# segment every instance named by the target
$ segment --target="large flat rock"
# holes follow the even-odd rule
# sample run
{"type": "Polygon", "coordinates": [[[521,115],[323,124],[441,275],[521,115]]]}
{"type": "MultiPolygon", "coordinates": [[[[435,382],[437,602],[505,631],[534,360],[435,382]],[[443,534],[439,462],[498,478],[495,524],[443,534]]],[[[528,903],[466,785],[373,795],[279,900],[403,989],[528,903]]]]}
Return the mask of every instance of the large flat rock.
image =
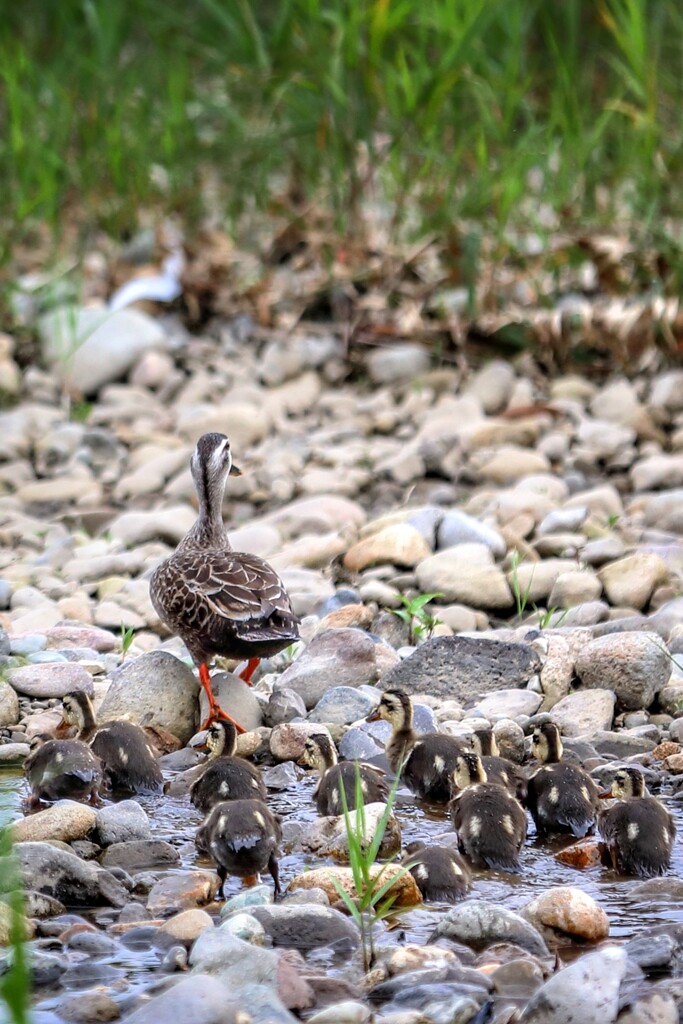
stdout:
{"type": "Polygon", "coordinates": [[[399,688],[410,694],[422,693],[451,698],[463,702],[472,701],[485,694],[499,690],[525,687],[533,676],[540,671],[540,659],[532,648],[524,644],[503,642],[482,638],[452,636],[435,638],[420,645],[412,655],[388,671],[382,678],[382,689],[399,688]]]}

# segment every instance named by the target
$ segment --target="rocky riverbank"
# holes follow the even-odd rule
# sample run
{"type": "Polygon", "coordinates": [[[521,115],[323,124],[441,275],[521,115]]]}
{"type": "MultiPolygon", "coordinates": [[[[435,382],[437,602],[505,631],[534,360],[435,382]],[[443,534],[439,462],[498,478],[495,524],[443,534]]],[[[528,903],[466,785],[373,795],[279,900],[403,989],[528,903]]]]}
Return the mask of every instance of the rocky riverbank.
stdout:
{"type": "MultiPolygon", "coordinates": [[[[306,735],[327,728],[345,757],[382,761],[387,725],[363,721],[386,686],[398,685],[415,698],[417,730],[467,737],[486,719],[506,756],[522,763],[533,726],[547,714],[561,726],[567,750],[604,786],[624,761],[642,765],[649,786],[677,815],[683,741],[683,518],[683,370],[601,384],[573,375],[546,380],[522,358],[516,365],[497,360],[468,375],[435,365],[419,344],[390,345],[369,352],[360,377],[349,380],[342,341],[319,327],[289,335],[261,331],[245,318],[221,323],[204,337],[190,337],[179,322],[128,312],[126,325],[107,323],[119,341],[116,362],[96,329],[74,355],[54,355],[54,322],[42,327],[50,371],[17,368],[9,342],[2,350],[0,378],[18,401],[0,416],[0,787],[16,792],[15,776],[32,736],[56,728],[62,695],[82,688],[106,717],[126,715],[157,728],[169,793],[94,808],[65,803],[22,820],[17,792],[8,803],[26,886],[37,1022],[190,1019],[200,1024],[362,1021],[563,1024],[580,1001],[582,1022],[673,1022],[679,1019],[683,861],[677,842],[671,876],[646,882],[620,878],[597,865],[590,842],[575,853],[528,838],[519,878],[476,871],[467,901],[457,906],[413,905],[420,895],[406,887],[405,909],[392,927],[378,926],[378,964],[363,975],[356,925],[340,911],[325,879],[308,889],[304,868],[330,869],[344,857],[341,823],[315,817],[311,781],[297,765],[306,735]],[[253,691],[226,676],[218,698],[249,729],[240,750],[264,765],[270,803],[283,819],[285,900],[274,906],[268,885],[246,892],[232,879],[225,906],[214,903],[217,875],[193,848],[199,818],[187,799],[182,773],[201,759],[191,744],[201,717],[199,688],[179,641],[163,636],[148,595],[148,575],[194,520],[189,458],[196,436],[211,429],[227,432],[243,476],[230,481],[224,510],[234,547],[259,553],[278,568],[302,621],[302,642],[261,665],[253,691]],[[436,593],[427,612],[400,620],[401,596],[436,593]],[[94,401],[75,405],[64,398],[71,381],[94,401]]],[[[403,790],[395,811],[394,844],[454,835],[445,811],[421,806],[403,790]]]]}

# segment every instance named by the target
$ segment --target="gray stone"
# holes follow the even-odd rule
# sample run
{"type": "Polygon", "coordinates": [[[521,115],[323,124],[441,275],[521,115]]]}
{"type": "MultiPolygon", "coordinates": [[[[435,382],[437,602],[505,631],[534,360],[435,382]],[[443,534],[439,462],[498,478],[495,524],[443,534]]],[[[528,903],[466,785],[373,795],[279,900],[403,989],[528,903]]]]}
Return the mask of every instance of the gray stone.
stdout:
{"type": "Polygon", "coordinates": [[[83,861],[72,853],[45,842],[26,842],[17,844],[15,848],[26,885],[38,892],[57,899],[67,907],[85,907],[105,905],[120,907],[128,903],[128,895],[123,885],[108,871],[90,862],[83,861]]]}
{"type": "Polygon", "coordinates": [[[274,905],[268,906],[255,906],[250,911],[263,926],[274,945],[303,950],[325,947],[332,947],[338,953],[355,949],[359,944],[360,939],[358,929],[354,922],[333,908],[310,904],[304,905],[274,905]]]}
{"type": "Polygon", "coordinates": [[[125,717],[139,724],[158,726],[172,733],[185,745],[196,731],[199,712],[199,684],[191,669],[177,658],[165,651],[151,651],[125,662],[112,674],[109,688],[98,712],[100,721],[125,717]]]}
{"type": "Polygon", "coordinates": [[[242,986],[239,994],[241,1006],[248,1007],[248,1011],[250,1024],[299,1024],[300,1018],[293,1015],[286,1007],[273,989],[265,985],[249,984],[242,986]]]}
{"type": "Polygon", "coordinates": [[[420,645],[415,652],[384,675],[381,682],[383,688],[399,688],[410,694],[423,693],[465,702],[497,690],[525,687],[531,678],[540,668],[540,658],[530,646],[487,639],[454,636],[434,638],[420,645]]]}
{"type": "Polygon", "coordinates": [[[506,541],[498,531],[464,512],[457,510],[450,510],[445,512],[438,526],[436,536],[436,546],[438,550],[449,548],[462,543],[476,542],[485,544],[497,559],[503,558],[507,549],[506,541]]]}
{"type": "Polygon", "coordinates": [[[535,955],[543,956],[548,954],[548,948],[538,930],[518,914],[484,900],[466,900],[442,916],[429,941],[432,942],[442,935],[477,949],[483,949],[492,944],[502,942],[515,944],[535,955]]]}
{"type": "Polygon", "coordinates": [[[245,964],[249,965],[249,981],[275,987],[279,957],[273,950],[253,946],[234,935],[227,929],[220,927],[213,929],[207,929],[201,933],[194,943],[190,952],[189,961],[194,973],[216,977],[229,989],[240,988],[245,980],[245,964]]]}
{"type": "Polygon", "coordinates": [[[606,755],[619,758],[627,758],[637,754],[648,753],[657,746],[657,740],[648,735],[640,735],[632,731],[625,732],[601,731],[585,737],[593,746],[598,754],[606,755]]]}
{"type": "Polygon", "coordinates": [[[103,867],[108,868],[118,867],[130,873],[146,868],[155,867],[172,867],[180,864],[180,857],[176,848],[169,843],[161,840],[149,839],[142,839],[113,843],[105,851],[101,862],[103,867]]]}
{"type": "Polygon", "coordinates": [[[272,693],[267,704],[264,709],[264,723],[270,727],[289,722],[297,718],[306,718],[306,706],[301,696],[293,690],[286,688],[282,688],[272,693]]]}
{"type": "Polygon", "coordinates": [[[428,350],[420,344],[406,342],[399,344],[392,344],[380,347],[371,352],[368,358],[368,371],[372,382],[380,384],[391,384],[403,381],[411,381],[417,376],[426,373],[430,365],[430,355],[428,350]]]}
{"type": "MultiPolygon", "coordinates": [[[[351,726],[344,734],[338,746],[340,757],[347,760],[368,759],[374,758],[383,753],[387,740],[391,734],[391,726],[384,720],[375,722],[364,722],[351,726]]],[[[417,735],[424,735],[437,732],[437,724],[432,709],[423,704],[413,702],[413,728],[417,735]]],[[[379,702],[375,700],[373,707],[379,702]]]]}
{"type": "MultiPolygon", "coordinates": [[[[336,816],[320,816],[305,825],[299,836],[298,843],[303,850],[315,853],[319,856],[331,856],[338,862],[349,863],[349,848],[345,816],[341,814],[336,816]]],[[[392,814],[388,820],[378,854],[379,859],[391,858],[401,851],[401,829],[397,818],[392,814]]],[[[386,804],[377,802],[365,804],[365,834],[370,842],[373,838],[386,810],[386,804]]],[[[357,811],[350,811],[349,815],[352,827],[356,828],[357,811]]]]}
{"type": "Polygon", "coordinates": [[[542,701],[542,696],[529,690],[511,689],[505,689],[491,694],[478,701],[473,710],[494,723],[501,719],[514,719],[519,715],[533,716],[539,708],[542,701]]]}
{"type": "Polygon", "coordinates": [[[328,628],[315,635],[305,650],[285,671],[275,685],[275,690],[292,689],[302,697],[309,711],[315,706],[329,688],[341,686],[357,687],[363,684],[374,682],[377,678],[374,642],[365,632],[353,628],[328,628]]]}
{"type": "Polygon", "coordinates": [[[159,1022],[173,1021],[179,1024],[238,1024],[243,1004],[241,998],[231,991],[218,979],[199,973],[194,974],[180,979],[164,991],[157,995],[126,1017],[127,1024],[159,1024],[159,1022]]]}
{"type": "Polygon", "coordinates": [[[680,998],[680,988],[677,984],[673,993],[667,992],[663,985],[646,991],[642,991],[637,994],[624,1010],[620,1012],[618,1019],[619,1024],[679,1024],[678,1002],[680,998]]]}
{"type": "Polygon", "coordinates": [[[376,701],[367,694],[351,687],[339,686],[328,690],[318,702],[313,710],[308,716],[308,721],[343,725],[350,724],[366,717],[376,707],[376,701]]]}
{"type": "Polygon", "coordinates": [[[523,763],[525,756],[525,738],[523,729],[517,722],[506,719],[500,719],[495,725],[493,730],[501,755],[518,764],[523,763]]]}
{"type": "Polygon", "coordinates": [[[285,791],[289,789],[299,781],[299,776],[297,769],[292,761],[287,761],[280,764],[267,768],[263,772],[263,779],[268,790],[276,791],[285,791]]]}
{"type": "Polygon", "coordinates": [[[163,347],[166,342],[165,332],[159,320],[133,309],[122,309],[113,312],[105,307],[58,307],[41,318],[39,328],[44,356],[49,365],[54,367],[64,383],[73,385],[74,389],[87,397],[93,395],[105,384],[122,378],[141,355],[149,349],[163,347]]]}
{"type": "Polygon", "coordinates": [[[96,820],[96,828],[100,844],[105,847],[115,844],[128,842],[134,840],[146,840],[151,838],[151,831],[150,824],[147,814],[138,802],[131,799],[106,805],[97,811],[96,820]]]}
{"type": "Polygon", "coordinates": [[[637,632],[599,637],[587,643],[578,656],[576,663],[576,672],[585,688],[599,688],[613,690],[619,704],[625,710],[643,709],[650,706],[656,695],[667,683],[671,674],[671,662],[658,634],[637,632]]]}
{"type": "Polygon", "coordinates": [[[82,665],[71,663],[46,663],[48,664],[26,665],[10,670],[7,675],[8,683],[20,694],[41,699],[60,698],[72,691],[81,691],[92,697],[94,690],[92,676],[82,665]]]}
{"type": "Polygon", "coordinates": [[[30,750],[29,744],[20,742],[11,742],[13,743],[0,744],[0,765],[17,764],[21,764],[29,756],[30,750]]]}
{"type": "Polygon", "coordinates": [[[583,956],[551,977],[530,1000],[521,1017],[522,1024],[597,1024],[614,1024],[619,1010],[619,989],[627,970],[627,955],[623,949],[612,946],[603,948],[583,956]]]}
{"type": "Polygon", "coordinates": [[[512,593],[502,569],[495,563],[491,549],[481,542],[467,542],[442,550],[422,560],[417,566],[415,574],[419,588],[424,593],[438,593],[446,603],[455,602],[482,609],[508,609],[514,604],[512,593]]]}
{"type": "Polygon", "coordinates": [[[558,726],[562,734],[569,737],[575,737],[611,729],[616,699],[614,693],[609,690],[579,690],[569,694],[554,705],[550,713],[552,719],[558,726]]]}
{"type": "Polygon", "coordinates": [[[13,687],[4,682],[0,682],[0,727],[16,725],[19,720],[19,703],[16,691],[13,687]]]}
{"type": "MultiPolygon", "coordinates": [[[[248,732],[259,728],[263,723],[263,713],[262,706],[251,687],[235,673],[218,672],[212,674],[211,680],[212,690],[221,707],[237,721],[248,732]]],[[[208,715],[208,701],[202,688],[200,696],[200,717],[203,722],[208,715]]]]}

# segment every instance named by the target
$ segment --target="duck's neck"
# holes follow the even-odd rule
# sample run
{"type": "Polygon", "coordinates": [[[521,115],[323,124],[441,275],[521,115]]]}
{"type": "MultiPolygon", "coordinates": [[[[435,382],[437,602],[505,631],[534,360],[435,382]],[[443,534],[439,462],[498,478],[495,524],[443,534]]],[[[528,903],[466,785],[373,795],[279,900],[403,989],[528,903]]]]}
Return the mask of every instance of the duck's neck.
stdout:
{"type": "Polygon", "coordinates": [[[196,522],[181,543],[180,548],[217,548],[223,550],[230,549],[230,545],[222,516],[222,504],[225,484],[225,480],[210,480],[205,473],[196,475],[194,479],[199,505],[199,513],[196,522]]]}
{"type": "Polygon", "coordinates": [[[394,730],[387,743],[386,748],[386,754],[390,765],[393,771],[397,771],[401,768],[414,746],[417,738],[415,733],[411,726],[406,724],[394,730]]]}
{"type": "Polygon", "coordinates": [[[93,709],[89,701],[81,709],[81,720],[77,737],[80,741],[88,742],[92,739],[97,729],[97,724],[93,709]]]}

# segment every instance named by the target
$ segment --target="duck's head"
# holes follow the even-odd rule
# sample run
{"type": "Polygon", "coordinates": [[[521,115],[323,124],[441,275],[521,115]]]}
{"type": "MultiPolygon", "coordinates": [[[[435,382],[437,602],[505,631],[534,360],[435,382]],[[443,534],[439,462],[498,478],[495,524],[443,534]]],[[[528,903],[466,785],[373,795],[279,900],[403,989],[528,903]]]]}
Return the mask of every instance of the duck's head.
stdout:
{"type": "Polygon", "coordinates": [[[229,475],[241,475],[241,470],[233,463],[229,439],[226,435],[212,431],[201,436],[198,441],[191,459],[191,471],[198,493],[205,494],[224,488],[226,480],[229,475]]]}
{"type": "Polygon", "coordinates": [[[85,730],[93,728],[95,724],[95,716],[91,701],[83,691],[72,691],[64,696],[62,700],[62,723],[57,731],[57,735],[61,735],[71,726],[76,726],[79,733],[85,730]]]}
{"type": "Polygon", "coordinates": [[[634,797],[644,797],[646,792],[645,781],[642,771],[635,767],[628,767],[617,770],[611,785],[610,794],[619,799],[626,799],[634,797]]]}
{"type": "Polygon", "coordinates": [[[29,746],[30,754],[33,754],[45,744],[54,738],[48,733],[40,733],[33,736],[30,741],[29,746]]]}
{"type": "Polygon", "coordinates": [[[412,704],[409,696],[399,689],[391,689],[384,692],[377,707],[367,718],[367,722],[382,720],[389,722],[395,732],[412,728],[413,714],[412,704]]]}
{"type": "Polygon", "coordinates": [[[535,728],[532,736],[531,753],[540,763],[556,763],[562,759],[563,747],[559,729],[554,722],[545,722],[535,728]]]}
{"type": "Polygon", "coordinates": [[[487,773],[478,754],[469,752],[465,752],[457,756],[454,771],[452,772],[451,779],[453,786],[456,791],[465,789],[470,786],[487,782],[487,773]]]}
{"type": "Polygon", "coordinates": [[[209,757],[214,758],[222,756],[234,756],[237,743],[237,733],[235,725],[230,721],[220,719],[212,723],[207,731],[206,742],[206,746],[209,752],[209,757]]]}
{"type": "Polygon", "coordinates": [[[337,755],[334,745],[329,736],[323,733],[319,733],[307,737],[305,741],[304,750],[298,764],[302,766],[314,768],[322,774],[337,763],[337,755]]]}
{"type": "Polygon", "coordinates": [[[497,741],[492,728],[489,724],[480,728],[476,728],[473,733],[471,739],[472,750],[481,757],[488,756],[499,756],[499,750],[497,741]]]}

